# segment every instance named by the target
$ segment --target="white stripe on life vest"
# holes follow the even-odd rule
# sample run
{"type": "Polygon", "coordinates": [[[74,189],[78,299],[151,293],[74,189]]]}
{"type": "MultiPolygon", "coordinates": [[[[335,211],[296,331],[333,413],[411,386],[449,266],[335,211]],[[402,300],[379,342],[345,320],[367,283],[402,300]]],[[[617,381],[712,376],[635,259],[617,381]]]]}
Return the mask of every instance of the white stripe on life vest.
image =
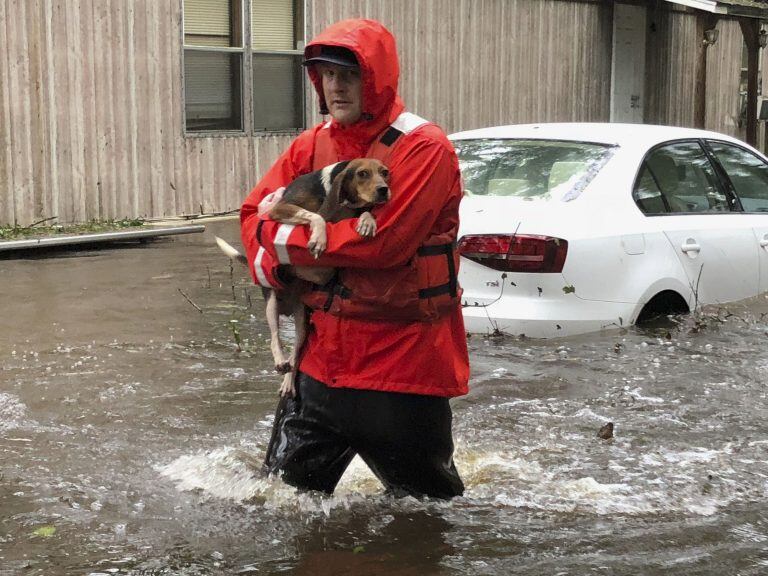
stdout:
{"type": "Polygon", "coordinates": [[[271,285],[267,278],[261,265],[263,257],[266,252],[263,247],[259,247],[254,263],[254,268],[258,281],[261,286],[274,289],[274,286],[271,285]]]}
{"type": "Polygon", "coordinates": [[[391,125],[393,127],[405,134],[409,133],[421,126],[429,122],[415,114],[408,112],[402,112],[391,125]]]}
{"type": "Polygon", "coordinates": [[[282,264],[291,264],[287,249],[287,242],[290,235],[294,229],[296,225],[288,224],[281,224],[278,229],[275,235],[274,242],[275,251],[278,257],[278,261],[282,264]]]}

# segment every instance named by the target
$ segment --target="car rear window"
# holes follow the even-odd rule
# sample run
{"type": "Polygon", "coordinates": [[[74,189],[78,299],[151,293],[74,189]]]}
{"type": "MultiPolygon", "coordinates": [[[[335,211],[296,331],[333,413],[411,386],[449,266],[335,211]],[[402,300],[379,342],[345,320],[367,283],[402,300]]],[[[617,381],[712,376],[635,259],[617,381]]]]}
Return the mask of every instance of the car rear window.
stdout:
{"type": "Polygon", "coordinates": [[[588,143],[544,140],[490,139],[454,140],[464,181],[465,194],[469,195],[514,197],[533,200],[559,200],[568,201],[576,198],[602,167],[611,155],[612,146],[588,143]]]}

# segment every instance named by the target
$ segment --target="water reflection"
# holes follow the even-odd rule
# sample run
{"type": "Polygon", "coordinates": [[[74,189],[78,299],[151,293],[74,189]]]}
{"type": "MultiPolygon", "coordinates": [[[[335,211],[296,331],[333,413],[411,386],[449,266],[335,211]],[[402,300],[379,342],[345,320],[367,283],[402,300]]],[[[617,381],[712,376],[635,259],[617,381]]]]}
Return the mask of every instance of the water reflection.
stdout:
{"type": "Polygon", "coordinates": [[[444,559],[455,554],[457,549],[448,542],[452,525],[441,516],[423,511],[394,511],[390,514],[379,515],[367,510],[360,513],[351,513],[338,518],[312,520],[293,540],[296,552],[296,560],[280,564],[274,567],[294,576],[358,576],[363,574],[373,576],[433,576],[450,573],[443,563],[444,559]]]}

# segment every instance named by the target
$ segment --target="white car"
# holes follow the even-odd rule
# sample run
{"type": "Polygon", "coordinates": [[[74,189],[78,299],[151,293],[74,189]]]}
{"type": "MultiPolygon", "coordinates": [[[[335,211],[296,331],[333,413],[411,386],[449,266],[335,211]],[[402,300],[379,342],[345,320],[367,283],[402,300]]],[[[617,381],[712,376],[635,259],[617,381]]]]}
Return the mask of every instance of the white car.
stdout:
{"type": "Polygon", "coordinates": [[[768,291],[768,160],[756,150],[732,137],[700,130],[660,126],[574,123],[495,127],[458,133],[450,136],[458,153],[465,187],[459,235],[460,280],[466,329],[475,333],[502,332],[533,337],[557,337],[631,325],[662,314],[687,312],[703,305],[737,301],[768,291]]]}

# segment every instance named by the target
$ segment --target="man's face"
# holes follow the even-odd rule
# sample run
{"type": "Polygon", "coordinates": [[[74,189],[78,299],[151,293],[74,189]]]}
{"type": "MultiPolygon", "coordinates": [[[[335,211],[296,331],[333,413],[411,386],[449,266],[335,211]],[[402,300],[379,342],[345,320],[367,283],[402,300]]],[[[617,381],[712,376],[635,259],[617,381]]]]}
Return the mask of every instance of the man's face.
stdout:
{"type": "Polygon", "coordinates": [[[349,125],[359,121],[362,111],[362,83],[360,69],[341,66],[329,63],[319,63],[316,68],[322,79],[323,94],[330,114],[339,124],[349,125]]]}

